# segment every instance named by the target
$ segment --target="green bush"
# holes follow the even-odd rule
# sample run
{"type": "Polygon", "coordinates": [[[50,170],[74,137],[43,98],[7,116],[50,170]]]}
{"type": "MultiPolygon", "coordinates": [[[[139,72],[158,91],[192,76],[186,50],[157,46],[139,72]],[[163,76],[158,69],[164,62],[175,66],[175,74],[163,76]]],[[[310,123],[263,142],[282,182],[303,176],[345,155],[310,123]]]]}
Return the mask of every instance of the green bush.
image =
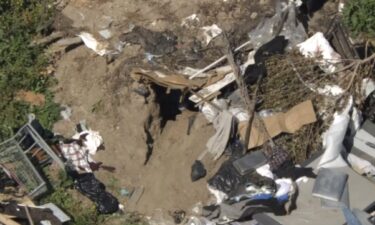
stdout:
{"type": "Polygon", "coordinates": [[[370,38],[375,37],[375,0],[349,0],[347,4],[345,5],[343,13],[344,17],[344,21],[354,34],[355,35],[363,34],[365,36],[370,38]]]}
{"type": "Polygon", "coordinates": [[[56,82],[53,77],[42,74],[48,63],[48,60],[43,52],[43,48],[37,46],[33,47],[29,46],[32,40],[46,30],[53,16],[53,9],[51,8],[48,0],[0,0],[0,89],[0,140],[3,140],[13,134],[14,129],[18,128],[26,122],[28,113],[35,113],[43,125],[49,129],[58,118],[59,106],[53,102],[53,98],[52,93],[47,89],[56,82]],[[32,106],[27,103],[15,100],[16,93],[21,90],[30,91],[46,95],[46,104],[43,106],[32,106]]]}
{"type": "Polygon", "coordinates": [[[101,224],[103,218],[97,214],[94,204],[90,207],[86,207],[82,206],[82,203],[75,198],[73,196],[68,190],[67,188],[59,187],[54,190],[54,192],[42,201],[45,203],[50,202],[55,204],[61,208],[72,217],[73,221],[72,224],[77,225],[88,225],[86,224],[94,225],[101,224]]]}

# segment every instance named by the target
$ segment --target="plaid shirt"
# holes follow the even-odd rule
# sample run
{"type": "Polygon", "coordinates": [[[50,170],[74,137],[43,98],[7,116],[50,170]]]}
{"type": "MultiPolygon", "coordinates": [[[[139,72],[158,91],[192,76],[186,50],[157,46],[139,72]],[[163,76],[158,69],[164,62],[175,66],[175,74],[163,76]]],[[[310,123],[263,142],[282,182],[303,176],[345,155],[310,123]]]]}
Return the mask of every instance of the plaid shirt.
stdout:
{"type": "Polygon", "coordinates": [[[89,155],[88,152],[87,148],[83,147],[82,147],[76,143],[72,142],[74,143],[66,144],[60,144],[62,153],[67,161],[68,166],[70,166],[75,170],[79,172],[86,172],[91,173],[92,171],[89,162],[93,162],[93,161],[89,155]]]}

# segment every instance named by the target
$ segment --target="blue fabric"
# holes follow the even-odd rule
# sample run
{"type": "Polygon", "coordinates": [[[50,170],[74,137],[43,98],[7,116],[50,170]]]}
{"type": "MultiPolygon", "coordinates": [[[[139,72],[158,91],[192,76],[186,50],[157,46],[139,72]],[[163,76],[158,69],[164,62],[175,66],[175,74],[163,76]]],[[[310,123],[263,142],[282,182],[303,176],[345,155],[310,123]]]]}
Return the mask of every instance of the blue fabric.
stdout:
{"type": "Polygon", "coordinates": [[[288,193],[283,195],[282,195],[278,197],[277,198],[277,199],[279,203],[283,203],[287,201],[288,201],[289,197],[288,193]]]}
{"type": "Polygon", "coordinates": [[[250,199],[253,200],[266,200],[271,198],[274,196],[271,194],[265,194],[261,193],[263,194],[257,194],[251,197],[250,199]]]}

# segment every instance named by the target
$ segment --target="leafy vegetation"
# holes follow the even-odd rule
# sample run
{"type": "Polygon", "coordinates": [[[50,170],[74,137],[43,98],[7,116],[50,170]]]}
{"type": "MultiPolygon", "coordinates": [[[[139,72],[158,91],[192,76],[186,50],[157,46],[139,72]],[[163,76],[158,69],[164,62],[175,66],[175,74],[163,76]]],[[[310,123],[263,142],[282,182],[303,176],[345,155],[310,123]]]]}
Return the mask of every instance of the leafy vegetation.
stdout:
{"type": "Polygon", "coordinates": [[[375,36],[375,0],[349,0],[347,4],[345,5],[343,13],[345,22],[355,35],[362,34],[367,37],[374,38],[375,36]]]}
{"type": "MultiPolygon", "coordinates": [[[[102,215],[98,214],[93,203],[89,199],[77,197],[82,195],[73,188],[73,181],[65,172],[60,170],[57,174],[49,170],[44,172],[47,175],[53,190],[51,194],[41,199],[40,203],[43,204],[51,202],[62,208],[65,212],[71,216],[72,220],[72,225],[110,225],[114,224],[125,225],[144,225],[148,224],[144,221],[143,217],[135,213],[131,213],[129,212],[120,214],[118,213],[111,215],[102,215]]],[[[107,186],[108,190],[118,186],[118,180],[112,177],[110,182],[107,186]]]]}
{"type": "MultiPolygon", "coordinates": [[[[0,140],[3,140],[11,136],[16,129],[24,124],[27,120],[27,114],[34,113],[44,127],[50,128],[58,118],[60,109],[59,105],[53,102],[53,93],[48,89],[57,82],[53,77],[46,75],[45,71],[49,62],[42,46],[34,46],[31,44],[34,39],[48,33],[51,22],[53,18],[54,11],[52,7],[51,0],[0,0],[0,96],[0,140]],[[44,95],[45,99],[45,105],[33,105],[25,101],[20,100],[16,95],[21,91],[29,91],[44,95]]],[[[62,171],[55,177],[49,176],[53,190],[54,191],[40,201],[43,203],[51,202],[56,204],[72,217],[74,225],[87,225],[112,224],[112,220],[119,222],[123,225],[139,225],[144,224],[141,217],[135,214],[129,213],[122,215],[107,216],[99,215],[96,210],[94,204],[87,200],[87,204],[83,204],[76,196],[81,194],[73,189],[73,181],[62,171]]],[[[110,185],[114,190],[118,182],[114,178],[110,185]]],[[[101,102],[99,101],[95,106],[94,111],[100,110],[101,102]]],[[[48,175],[48,171],[44,173],[48,175]]]]}
{"type": "Polygon", "coordinates": [[[22,125],[26,122],[28,113],[34,113],[43,125],[48,128],[58,119],[59,106],[53,102],[53,94],[47,89],[55,83],[54,78],[43,73],[48,63],[48,59],[43,52],[43,48],[38,46],[31,47],[31,43],[34,38],[47,30],[54,12],[50,5],[48,0],[0,0],[0,89],[0,140],[7,138],[13,134],[14,130],[22,125]],[[45,104],[41,106],[36,106],[16,99],[17,93],[21,90],[44,94],[46,99],[45,104]]]}

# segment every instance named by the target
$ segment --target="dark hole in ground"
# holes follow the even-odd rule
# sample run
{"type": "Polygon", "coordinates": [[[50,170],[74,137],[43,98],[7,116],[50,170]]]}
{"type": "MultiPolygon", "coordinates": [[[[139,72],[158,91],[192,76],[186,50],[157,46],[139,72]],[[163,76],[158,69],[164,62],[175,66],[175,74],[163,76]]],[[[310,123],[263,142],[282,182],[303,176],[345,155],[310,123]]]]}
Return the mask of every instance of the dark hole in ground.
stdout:
{"type": "Polygon", "coordinates": [[[179,90],[170,90],[169,94],[168,92],[167,94],[167,89],[163,87],[155,85],[151,86],[154,91],[156,96],[155,100],[158,105],[159,103],[160,111],[160,119],[161,117],[160,123],[161,133],[167,122],[167,121],[171,120],[175,120],[177,115],[181,113],[180,108],[179,110],[180,103],[180,99],[182,92],[179,90]]]}

